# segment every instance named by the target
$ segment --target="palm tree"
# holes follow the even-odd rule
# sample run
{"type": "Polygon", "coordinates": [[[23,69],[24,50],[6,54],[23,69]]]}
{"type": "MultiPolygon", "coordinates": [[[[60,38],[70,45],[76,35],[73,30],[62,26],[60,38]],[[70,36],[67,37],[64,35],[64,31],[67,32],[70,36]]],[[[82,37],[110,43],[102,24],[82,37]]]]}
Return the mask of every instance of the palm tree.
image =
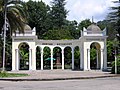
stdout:
{"type": "Polygon", "coordinates": [[[0,0],[0,35],[3,29],[4,31],[4,38],[3,53],[3,70],[4,72],[5,62],[5,47],[6,43],[5,45],[6,41],[6,25],[8,30],[9,29],[11,34],[17,30],[19,30],[20,33],[24,33],[24,27],[26,20],[26,16],[24,10],[22,6],[22,4],[20,0],[0,0]],[[4,29],[3,27],[4,25],[4,29]]]}
{"type": "Polygon", "coordinates": [[[6,9],[7,15],[7,23],[9,23],[8,26],[9,24],[9,28],[11,31],[10,30],[11,33],[17,31],[15,30],[19,30],[20,33],[23,33],[24,31],[24,26],[26,22],[26,14],[23,8],[22,3],[20,0],[0,0],[0,29],[2,32],[2,28],[4,23],[4,18],[5,4],[6,2],[6,6],[7,10],[6,9]]]}

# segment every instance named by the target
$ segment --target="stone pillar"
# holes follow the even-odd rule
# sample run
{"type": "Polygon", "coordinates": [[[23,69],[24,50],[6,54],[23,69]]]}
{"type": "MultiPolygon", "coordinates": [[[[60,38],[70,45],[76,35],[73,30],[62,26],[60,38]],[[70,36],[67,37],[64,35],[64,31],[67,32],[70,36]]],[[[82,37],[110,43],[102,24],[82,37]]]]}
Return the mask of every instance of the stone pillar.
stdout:
{"type": "Polygon", "coordinates": [[[72,68],[74,71],[74,48],[72,48],[72,68]]]}
{"type": "Polygon", "coordinates": [[[103,63],[104,67],[104,70],[107,70],[107,49],[106,44],[106,40],[105,38],[104,47],[104,65],[103,63]]]}
{"type": "Polygon", "coordinates": [[[83,59],[84,61],[83,57],[83,53],[84,53],[81,47],[80,52],[80,68],[82,71],[83,67],[83,59]]]}
{"type": "Polygon", "coordinates": [[[62,68],[64,71],[64,47],[62,50],[62,68]]]}
{"type": "Polygon", "coordinates": [[[41,50],[41,70],[43,70],[43,47],[41,50]]]}
{"type": "Polygon", "coordinates": [[[32,70],[32,49],[29,49],[29,70],[32,70]]]}
{"type": "Polygon", "coordinates": [[[53,59],[52,61],[53,57],[53,48],[51,48],[51,70],[53,70],[53,59]]]}
{"type": "Polygon", "coordinates": [[[90,49],[87,49],[87,69],[90,70],[91,70],[90,65],[90,49]]]}
{"type": "Polygon", "coordinates": [[[98,51],[99,50],[96,50],[97,56],[97,64],[96,68],[99,69],[99,55],[97,54],[99,54],[98,51]]]}
{"type": "Polygon", "coordinates": [[[103,49],[101,49],[101,65],[100,69],[103,70],[103,55],[104,57],[103,49]]]}
{"type": "Polygon", "coordinates": [[[15,49],[15,57],[16,61],[15,66],[15,70],[19,70],[19,49],[15,49]]]}

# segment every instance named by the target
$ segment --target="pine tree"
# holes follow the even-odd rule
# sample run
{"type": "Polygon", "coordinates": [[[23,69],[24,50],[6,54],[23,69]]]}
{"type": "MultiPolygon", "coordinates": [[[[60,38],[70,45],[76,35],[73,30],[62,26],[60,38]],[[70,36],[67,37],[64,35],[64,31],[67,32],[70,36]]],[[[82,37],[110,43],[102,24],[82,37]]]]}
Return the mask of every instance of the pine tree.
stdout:
{"type": "Polygon", "coordinates": [[[65,25],[67,14],[68,12],[65,8],[66,3],[65,0],[53,0],[51,3],[51,7],[52,5],[50,13],[51,15],[51,17],[53,28],[54,29],[60,29],[65,25]]]}
{"type": "Polygon", "coordinates": [[[120,36],[120,0],[115,2],[113,2],[117,5],[113,7],[111,7],[111,11],[108,15],[107,17],[108,19],[113,25],[115,29],[118,33],[120,36]]]}

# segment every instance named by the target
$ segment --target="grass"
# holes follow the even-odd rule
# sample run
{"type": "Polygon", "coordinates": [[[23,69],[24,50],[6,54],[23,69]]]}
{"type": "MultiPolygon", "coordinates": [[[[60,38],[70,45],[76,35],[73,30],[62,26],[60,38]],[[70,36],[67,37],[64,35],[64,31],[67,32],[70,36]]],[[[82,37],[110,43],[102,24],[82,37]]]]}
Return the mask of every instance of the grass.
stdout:
{"type": "Polygon", "coordinates": [[[11,77],[19,77],[28,76],[28,74],[24,74],[16,73],[8,73],[4,71],[3,73],[1,70],[0,74],[0,78],[11,77]]]}

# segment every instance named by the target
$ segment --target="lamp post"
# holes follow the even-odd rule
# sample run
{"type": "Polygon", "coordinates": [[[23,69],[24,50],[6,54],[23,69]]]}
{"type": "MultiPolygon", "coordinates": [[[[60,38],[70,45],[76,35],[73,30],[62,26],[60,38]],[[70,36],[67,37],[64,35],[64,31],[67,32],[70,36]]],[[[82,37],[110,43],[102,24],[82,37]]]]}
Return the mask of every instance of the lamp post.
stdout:
{"type": "Polygon", "coordinates": [[[114,39],[114,43],[115,55],[115,74],[117,74],[117,55],[116,50],[118,43],[117,42],[117,38],[114,39]]]}
{"type": "Polygon", "coordinates": [[[7,6],[7,0],[4,0],[4,30],[3,28],[4,32],[4,36],[3,40],[4,38],[3,49],[3,66],[2,71],[5,71],[5,51],[6,39],[6,33],[7,25],[6,27],[7,21],[6,22],[7,16],[7,9],[6,4],[7,6]]]}

